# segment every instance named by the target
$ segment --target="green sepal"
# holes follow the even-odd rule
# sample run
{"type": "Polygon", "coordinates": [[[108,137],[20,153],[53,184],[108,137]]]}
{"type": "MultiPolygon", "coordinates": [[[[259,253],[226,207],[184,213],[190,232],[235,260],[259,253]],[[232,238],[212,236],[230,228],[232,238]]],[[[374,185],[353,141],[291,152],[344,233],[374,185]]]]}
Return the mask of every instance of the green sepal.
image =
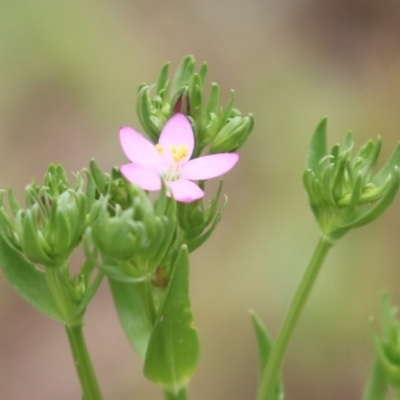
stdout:
{"type": "Polygon", "coordinates": [[[400,323],[397,317],[398,308],[392,305],[392,304],[386,292],[381,296],[380,303],[381,325],[381,333],[379,336],[373,327],[373,318],[370,319],[370,332],[375,349],[376,357],[373,370],[368,382],[363,396],[363,400],[385,400],[389,386],[393,386],[395,392],[399,393],[400,389],[400,323]]]}
{"type": "Polygon", "coordinates": [[[157,81],[156,92],[158,94],[165,90],[165,89],[168,84],[168,75],[170,63],[168,61],[161,69],[159,77],[157,81]]]}
{"type": "Polygon", "coordinates": [[[227,104],[225,108],[223,110],[219,115],[219,130],[221,130],[227,123],[231,115],[231,111],[232,111],[235,98],[235,91],[231,89],[231,94],[227,104]]]}
{"type": "Polygon", "coordinates": [[[208,64],[205,62],[203,62],[200,67],[199,70],[198,74],[201,79],[201,84],[204,85],[206,78],[208,70],[208,64]]]}
{"type": "MultiPolygon", "coordinates": [[[[84,313],[88,305],[95,295],[101,284],[104,277],[104,275],[100,270],[93,281],[85,291],[85,292],[82,299],[80,300],[79,304],[69,319],[72,321],[74,320],[84,313]]],[[[83,269],[81,272],[83,273],[83,269]]],[[[90,274],[87,275],[90,276],[90,274]]]]}
{"type": "Polygon", "coordinates": [[[360,227],[365,225],[377,219],[385,212],[395,199],[400,183],[400,172],[399,168],[395,167],[389,184],[381,198],[377,202],[373,204],[369,207],[356,212],[355,213],[350,223],[343,225],[329,235],[333,238],[338,238],[351,229],[360,227]]]}
{"type": "Polygon", "coordinates": [[[63,322],[62,318],[57,310],[51,294],[49,290],[45,273],[37,269],[33,264],[29,262],[23,257],[22,253],[10,246],[0,234],[0,266],[4,274],[9,282],[18,293],[31,305],[39,311],[51,318],[63,322]]]}
{"type": "Polygon", "coordinates": [[[155,143],[157,143],[160,132],[161,132],[162,126],[161,122],[156,119],[152,114],[155,110],[152,104],[149,93],[150,87],[146,85],[142,85],[138,90],[137,99],[136,109],[138,117],[147,134],[149,137],[149,139],[155,143]]]}
{"type": "Polygon", "coordinates": [[[207,114],[209,114],[213,113],[217,115],[218,114],[219,94],[219,85],[215,83],[212,83],[208,102],[206,110],[207,114]]]}
{"type": "Polygon", "coordinates": [[[373,181],[377,186],[381,186],[385,181],[386,180],[388,175],[393,171],[396,166],[400,168],[400,143],[398,143],[395,149],[390,157],[385,164],[381,169],[375,176],[373,180],[373,181]]]}
{"type": "MultiPolygon", "coordinates": [[[[7,192],[8,196],[8,199],[11,211],[14,217],[15,217],[18,212],[21,208],[14,194],[10,188],[7,192]]],[[[3,204],[0,205],[3,206],[3,204]]]]}
{"type": "Polygon", "coordinates": [[[193,74],[195,63],[193,56],[190,55],[185,57],[182,61],[178,68],[172,81],[171,90],[171,98],[173,99],[176,95],[183,87],[187,85],[189,80],[193,74]]]}
{"type": "Polygon", "coordinates": [[[143,291],[146,290],[146,282],[124,283],[112,279],[108,279],[119,319],[127,338],[141,359],[145,358],[149,340],[152,329],[152,324],[149,315],[146,311],[150,308],[145,299],[149,300],[149,296],[143,296],[143,291]]]}
{"type": "Polygon", "coordinates": [[[147,378],[160,385],[169,392],[178,393],[180,389],[186,387],[193,373],[198,360],[199,352],[199,344],[197,332],[193,325],[193,316],[191,310],[189,291],[189,263],[188,250],[186,246],[182,246],[175,261],[167,292],[159,312],[151,335],[145,360],[144,373],[147,378]]]}
{"type": "Polygon", "coordinates": [[[250,113],[248,117],[243,118],[240,116],[236,116],[230,119],[227,123],[217,134],[214,138],[212,142],[210,150],[210,154],[215,154],[225,152],[231,152],[237,150],[240,146],[244,144],[254,127],[254,116],[250,113]]]}
{"type": "Polygon", "coordinates": [[[90,174],[99,193],[104,195],[107,193],[108,189],[108,181],[105,174],[101,171],[94,159],[91,159],[89,163],[89,170],[90,174]]]}
{"type": "Polygon", "coordinates": [[[21,212],[25,214],[21,223],[21,232],[22,237],[21,241],[21,245],[23,252],[31,261],[48,266],[53,266],[53,260],[45,253],[50,250],[49,245],[46,243],[44,238],[38,230],[37,232],[35,220],[39,217],[34,212],[36,206],[32,206],[32,208],[27,210],[22,210],[17,214],[16,223],[22,216],[21,212]]]}
{"type": "Polygon", "coordinates": [[[321,159],[326,156],[327,152],[327,117],[324,117],[317,127],[312,138],[309,150],[308,158],[307,163],[307,169],[311,169],[315,174],[319,168],[319,164],[321,159]]]}
{"type": "Polygon", "coordinates": [[[228,203],[228,199],[225,195],[225,199],[223,204],[219,211],[216,214],[213,220],[212,224],[208,230],[199,236],[188,241],[188,246],[189,252],[193,252],[194,251],[202,245],[211,235],[219,223],[222,217],[222,215],[228,203]]]}

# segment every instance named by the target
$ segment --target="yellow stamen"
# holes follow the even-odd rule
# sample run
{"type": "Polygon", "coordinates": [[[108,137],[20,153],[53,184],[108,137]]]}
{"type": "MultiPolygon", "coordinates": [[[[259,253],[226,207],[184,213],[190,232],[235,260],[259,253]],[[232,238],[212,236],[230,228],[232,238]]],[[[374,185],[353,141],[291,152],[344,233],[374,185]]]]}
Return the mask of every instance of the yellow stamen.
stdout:
{"type": "Polygon", "coordinates": [[[164,150],[162,145],[158,144],[154,146],[156,147],[156,149],[159,153],[163,155],[164,154],[164,150]]]}
{"type": "Polygon", "coordinates": [[[186,145],[184,144],[177,146],[175,144],[171,144],[171,153],[173,158],[175,162],[180,162],[183,158],[187,156],[188,152],[188,149],[186,145]]]}

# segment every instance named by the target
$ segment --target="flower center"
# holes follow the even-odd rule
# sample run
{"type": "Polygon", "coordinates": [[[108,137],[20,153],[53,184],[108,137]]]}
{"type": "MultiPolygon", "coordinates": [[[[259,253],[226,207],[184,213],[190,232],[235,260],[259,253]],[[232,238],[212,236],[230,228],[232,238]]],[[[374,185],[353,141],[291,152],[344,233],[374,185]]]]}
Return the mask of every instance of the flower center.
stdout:
{"type": "MultiPolygon", "coordinates": [[[[179,145],[173,144],[170,145],[170,150],[172,157],[173,161],[162,173],[162,177],[167,181],[174,181],[179,179],[181,175],[181,163],[182,159],[188,155],[188,148],[186,144],[181,144],[179,145]]],[[[159,144],[155,145],[156,149],[160,154],[164,155],[165,151],[163,146],[159,144]]]]}
{"type": "Polygon", "coordinates": [[[178,146],[174,145],[176,144],[171,144],[170,148],[172,156],[175,162],[179,163],[184,157],[186,157],[188,153],[188,149],[186,145],[185,144],[181,144],[178,146]]]}

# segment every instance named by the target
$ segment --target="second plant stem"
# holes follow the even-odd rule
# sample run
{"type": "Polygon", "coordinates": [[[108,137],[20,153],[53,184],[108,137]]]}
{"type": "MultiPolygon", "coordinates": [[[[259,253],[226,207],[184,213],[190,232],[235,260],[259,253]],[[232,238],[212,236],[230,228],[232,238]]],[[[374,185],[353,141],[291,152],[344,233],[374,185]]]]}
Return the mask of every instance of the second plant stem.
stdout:
{"type": "Polygon", "coordinates": [[[70,323],[65,326],[75,366],[81,386],[84,400],[102,400],[102,396],[100,390],[95,374],[89,355],[83,334],[83,324],[79,321],[76,323],[70,323]]]}
{"type": "Polygon", "coordinates": [[[65,281],[65,277],[62,272],[63,265],[59,268],[46,268],[46,275],[49,288],[58,311],[63,320],[74,362],[75,367],[78,375],[83,395],[83,400],[102,400],[102,397],[89,354],[85,341],[83,333],[83,313],[70,321],[71,314],[72,316],[76,307],[73,303],[65,281]]]}
{"type": "Polygon", "coordinates": [[[332,241],[322,235],[296,292],[285,318],[262,375],[257,396],[257,400],[275,400],[276,389],[285,353],[295,327],[308,298],[322,265],[329,250],[333,245],[332,241]]]}

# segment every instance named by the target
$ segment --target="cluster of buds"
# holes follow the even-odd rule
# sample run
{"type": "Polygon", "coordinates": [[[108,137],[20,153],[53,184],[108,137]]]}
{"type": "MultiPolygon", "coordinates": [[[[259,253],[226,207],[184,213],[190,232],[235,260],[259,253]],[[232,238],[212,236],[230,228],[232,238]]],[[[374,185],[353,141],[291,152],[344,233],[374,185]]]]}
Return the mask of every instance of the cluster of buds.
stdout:
{"type": "Polygon", "coordinates": [[[227,204],[227,197],[225,197],[225,201],[220,209],[218,207],[220,197],[222,189],[222,182],[221,180],[216,196],[209,202],[208,206],[205,207],[202,199],[189,203],[178,203],[178,218],[181,235],[181,241],[188,246],[189,252],[192,252],[202,245],[210,236],[222,218],[222,214],[227,204]]]}
{"type": "Polygon", "coordinates": [[[21,209],[11,190],[7,192],[10,206],[14,219],[10,218],[5,210],[2,199],[0,206],[0,226],[1,234],[10,245],[24,253],[31,262],[41,264],[47,267],[59,267],[65,264],[72,252],[79,245],[87,223],[86,217],[89,205],[87,195],[83,189],[84,183],[82,177],[78,174],[73,188],[69,188],[69,183],[64,169],[59,165],[50,165],[44,179],[44,184],[41,188],[34,182],[26,186],[26,209],[21,209]]]}
{"type": "Polygon", "coordinates": [[[168,78],[169,64],[164,65],[155,88],[155,94],[152,99],[150,94],[152,87],[144,84],[139,87],[137,101],[137,114],[146,132],[153,143],[157,143],[163,127],[168,119],[176,113],[184,113],[190,120],[194,130],[196,144],[193,154],[194,158],[198,157],[207,146],[209,154],[229,152],[235,151],[241,147],[248,137],[254,127],[254,118],[252,114],[244,117],[238,110],[233,107],[234,99],[234,91],[225,107],[219,107],[219,87],[216,83],[212,83],[208,101],[204,102],[204,89],[207,70],[207,64],[203,63],[198,72],[195,72],[195,59],[191,56],[187,56],[183,60],[176,72],[171,84],[168,78]]]}
{"type": "Polygon", "coordinates": [[[171,256],[176,235],[176,202],[171,198],[167,198],[165,186],[154,207],[146,193],[141,189],[124,181],[113,181],[110,187],[115,192],[103,197],[93,205],[87,235],[100,253],[103,259],[100,267],[110,278],[122,281],[139,281],[150,277],[156,273],[157,268],[162,266],[168,269],[169,265],[168,261],[171,256]],[[122,204],[116,202],[115,191],[119,196],[119,200],[123,200],[122,204]]]}
{"type": "Polygon", "coordinates": [[[390,158],[379,172],[374,173],[374,168],[377,162],[381,147],[381,140],[379,136],[375,143],[370,140],[361,148],[354,158],[352,158],[353,143],[353,136],[351,132],[346,136],[343,148],[336,144],[328,154],[327,147],[326,118],[317,127],[311,142],[307,166],[303,176],[303,182],[309,197],[310,205],[324,235],[331,240],[336,240],[345,234],[348,230],[368,224],[383,214],[393,201],[399,187],[400,179],[399,168],[400,164],[400,145],[398,145],[390,158]]]}
{"type": "Polygon", "coordinates": [[[373,332],[373,339],[377,356],[377,360],[380,370],[384,373],[373,376],[373,380],[379,380],[379,382],[371,382],[376,386],[382,387],[386,385],[386,382],[392,385],[398,392],[400,389],[400,322],[396,317],[398,309],[391,304],[389,297],[386,294],[381,297],[381,321],[382,331],[380,337],[377,333],[373,332]]]}
{"type": "MultiPolygon", "coordinates": [[[[171,261],[177,250],[183,244],[187,245],[190,252],[194,251],[208,239],[220,221],[227,202],[226,197],[222,207],[218,207],[222,189],[222,181],[215,197],[205,206],[202,199],[188,203],[176,202],[173,198],[166,195],[165,183],[158,198],[153,206],[148,196],[141,188],[126,181],[117,168],[113,168],[111,174],[103,173],[92,159],[89,169],[96,191],[95,195],[96,201],[92,208],[86,243],[92,242],[101,254],[103,259],[101,269],[109,276],[120,281],[137,281],[150,277],[154,284],[168,278],[171,272],[171,261]]],[[[90,254],[89,246],[85,246],[90,254]]]]}

